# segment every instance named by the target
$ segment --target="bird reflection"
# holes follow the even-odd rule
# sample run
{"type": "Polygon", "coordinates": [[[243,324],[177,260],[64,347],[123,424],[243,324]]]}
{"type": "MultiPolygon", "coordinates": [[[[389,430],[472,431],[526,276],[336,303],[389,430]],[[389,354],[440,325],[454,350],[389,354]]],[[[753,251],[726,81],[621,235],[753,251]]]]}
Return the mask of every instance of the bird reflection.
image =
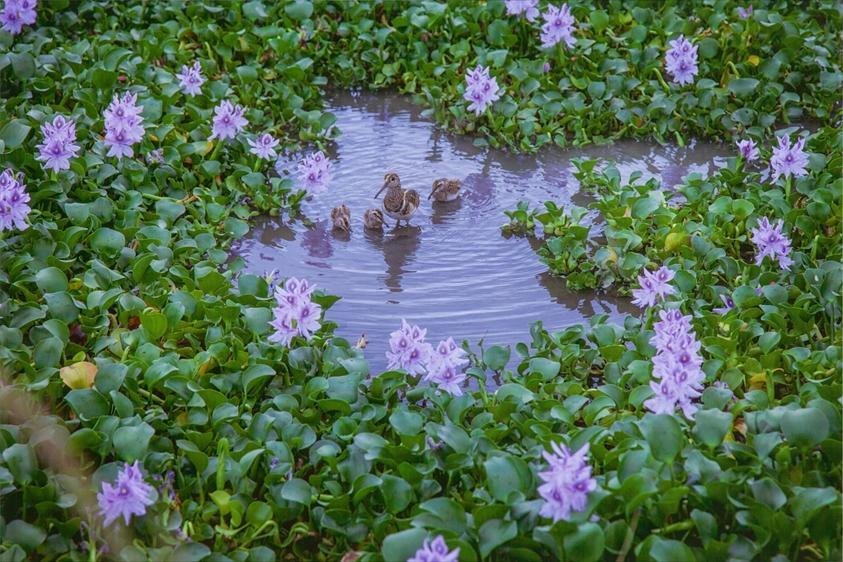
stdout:
{"type": "Polygon", "coordinates": [[[301,238],[303,246],[311,257],[324,259],[333,255],[332,240],[328,221],[320,221],[305,231],[301,238]]]}
{"type": "Polygon", "coordinates": [[[432,224],[443,224],[453,222],[454,218],[462,207],[462,197],[455,200],[447,202],[434,202],[432,205],[432,209],[431,220],[432,224]]]}
{"type": "Polygon", "coordinates": [[[258,233],[258,238],[262,245],[277,247],[283,245],[279,242],[284,241],[289,242],[295,240],[295,234],[292,228],[279,220],[268,220],[256,225],[255,229],[258,233]]]}
{"type": "Polygon", "coordinates": [[[419,226],[410,225],[394,228],[386,234],[375,231],[367,231],[364,238],[376,248],[383,252],[386,268],[384,283],[390,292],[402,292],[401,284],[404,274],[410,272],[406,267],[412,262],[421,242],[421,230],[419,226]]]}

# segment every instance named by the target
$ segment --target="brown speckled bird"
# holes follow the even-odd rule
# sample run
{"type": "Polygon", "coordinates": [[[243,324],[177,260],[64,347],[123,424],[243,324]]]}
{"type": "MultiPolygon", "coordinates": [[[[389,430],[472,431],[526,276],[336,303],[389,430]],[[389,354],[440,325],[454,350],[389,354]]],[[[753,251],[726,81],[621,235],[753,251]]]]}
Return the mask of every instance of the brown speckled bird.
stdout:
{"type": "Polygon", "coordinates": [[[350,211],[346,205],[342,204],[334,208],[331,212],[331,219],[334,229],[346,232],[350,232],[350,211]]]}
{"type": "Polygon", "coordinates": [[[384,219],[383,212],[379,209],[367,209],[364,214],[364,228],[371,230],[382,230],[384,223],[384,219]]]}
{"type": "Polygon", "coordinates": [[[397,226],[400,225],[400,221],[405,220],[409,226],[409,219],[416,211],[420,204],[420,197],[416,190],[402,188],[398,174],[392,172],[385,174],[383,187],[377,192],[375,199],[385,190],[387,191],[383,201],[383,208],[386,214],[397,221],[397,226]]]}
{"type": "Polygon", "coordinates": [[[432,198],[438,202],[444,202],[453,201],[459,197],[459,192],[461,185],[461,181],[454,179],[441,178],[434,181],[432,185],[432,189],[428,199],[432,198]]]}

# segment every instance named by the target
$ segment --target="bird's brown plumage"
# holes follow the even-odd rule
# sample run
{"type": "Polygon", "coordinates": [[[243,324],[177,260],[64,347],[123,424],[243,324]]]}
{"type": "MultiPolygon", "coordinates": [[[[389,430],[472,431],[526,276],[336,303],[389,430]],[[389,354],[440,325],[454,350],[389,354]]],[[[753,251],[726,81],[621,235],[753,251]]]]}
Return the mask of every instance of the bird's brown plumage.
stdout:
{"type": "Polygon", "coordinates": [[[334,208],[331,212],[331,218],[334,229],[340,230],[346,232],[350,232],[350,211],[346,205],[342,204],[334,208]]]}
{"type": "Polygon", "coordinates": [[[400,179],[398,175],[394,173],[387,173],[382,187],[377,194],[380,194],[383,190],[387,190],[383,200],[383,208],[386,214],[400,222],[402,220],[409,222],[409,218],[413,215],[420,205],[420,198],[418,192],[412,189],[406,190],[401,186],[400,179]]]}
{"type": "Polygon", "coordinates": [[[382,230],[384,223],[384,219],[383,212],[379,209],[367,209],[364,214],[364,227],[371,230],[382,230]]]}
{"type": "Polygon", "coordinates": [[[434,181],[432,185],[432,189],[428,199],[432,198],[436,201],[441,202],[453,201],[458,197],[461,184],[460,180],[454,179],[441,178],[434,181]]]}

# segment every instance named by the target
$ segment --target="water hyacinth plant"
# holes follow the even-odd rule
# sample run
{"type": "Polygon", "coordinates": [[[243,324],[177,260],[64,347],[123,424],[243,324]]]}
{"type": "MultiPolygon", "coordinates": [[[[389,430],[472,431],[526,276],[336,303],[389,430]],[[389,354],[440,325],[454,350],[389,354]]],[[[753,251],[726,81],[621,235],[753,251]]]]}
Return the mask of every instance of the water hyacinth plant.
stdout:
{"type": "MultiPolygon", "coordinates": [[[[802,3],[576,2],[557,25],[540,16],[564,8],[555,2],[175,1],[77,2],[4,0],[0,14],[0,475],[0,560],[361,560],[579,560],[584,561],[839,560],[841,548],[841,327],[843,163],[840,128],[839,6],[824,0],[802,3]],[[568,171],[547,169],[545,189],[510,213],[511,232],[530,237],[545,267],[578,294],[577,312],[590,318],[528,327],[516,343],[441,340],[404,321],[388,342],[391,365],[384,373],[368,364],[374,344],[330,320],[334,298],[281,271],[267,280],[230,251],[267,210],[290,222],[328,203],[333,138],[343,133],[329,107],[332,89],[399,91],[422,105],[445,130],[471,135],[466,152],[479,163],[490,146],[520,153],[630,139],[686,144],[702,138],[724,141],[731,156],[670,186],[602,160],[578,159],[571,182],[581,185],[583,211],[550,200],[568,171]],[[279,158],[275,174],[254,171],[266,158],[307,153],[291,177],[279,158]],[[591,299],[617,294],[618,310],[591,313],[591,299]]],[[[474,210],[477,183],[465,182],[462,213],[474,210]]],[[[424,234],[442,225],[419,221],[424,234]]]]}

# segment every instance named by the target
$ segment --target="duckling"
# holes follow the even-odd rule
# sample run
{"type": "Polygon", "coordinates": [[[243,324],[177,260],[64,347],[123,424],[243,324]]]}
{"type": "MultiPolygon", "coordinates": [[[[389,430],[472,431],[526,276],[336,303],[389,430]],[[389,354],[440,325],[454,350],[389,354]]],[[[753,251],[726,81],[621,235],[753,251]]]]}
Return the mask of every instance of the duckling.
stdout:
{"type": "Polygon", "coordinates": [[[456,179],[441,178],[434,181],[432,185],[432,189],[428,199],[432,198],[438,202],[446,202],[453,201],[459,197],[459,191],[462,183],[456,179]]]}
{"type": "Polygon", "coordinates": [[[416,211],[420,205],[420,199],[417,191],[410,189],[406,190],[402,188],[398,174],[391,172],[385,175],[384,180],[384,184],[374,197],[377,198],[384,190],[388,190],[383,201],[383,208],[386,214],[397,221],[397,226],[400,225],[400,221],[405,220],[409,226],[409,219],[416,211]]]}
{"type": "Polygon", "coordinates": [[[364,228],[372,230],[382,230],[385,223],[383,213],[380,209],[369,209],[365,211],[363,219],[364,221],[364,228]]]}
{"type": "Polygon", "coordinates": [[[331,212],[331,219],[334,229],[342,231],[347,233],[350,232],[350,212],[348,208],[345,204],[341,204],[333,209],[331,212]]]}

